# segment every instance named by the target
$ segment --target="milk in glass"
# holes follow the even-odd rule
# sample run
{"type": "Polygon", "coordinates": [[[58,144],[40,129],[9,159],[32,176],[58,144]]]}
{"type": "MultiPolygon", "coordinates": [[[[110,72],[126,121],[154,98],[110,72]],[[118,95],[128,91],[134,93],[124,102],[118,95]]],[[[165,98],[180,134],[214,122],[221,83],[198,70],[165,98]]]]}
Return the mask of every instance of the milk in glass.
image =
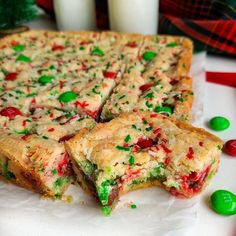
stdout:
{"type": "Polygon", "coordinates": [[[56,17],[57,24],[59,30],[68,31],[72,30],[70,31],[83,30],[81,29],[88,30],[94,30],[96,27],[95,5],[95,0],[54,0],[54,5],[56,17]]]}
{"type": "Polygon", "coordinates": [[[147,34],[156,34],[158,26],[158,20],[159,0],[108,0],[109,6],[109,10],[110,26],[112,30],[120,32],[140,33],[147,34]]]}

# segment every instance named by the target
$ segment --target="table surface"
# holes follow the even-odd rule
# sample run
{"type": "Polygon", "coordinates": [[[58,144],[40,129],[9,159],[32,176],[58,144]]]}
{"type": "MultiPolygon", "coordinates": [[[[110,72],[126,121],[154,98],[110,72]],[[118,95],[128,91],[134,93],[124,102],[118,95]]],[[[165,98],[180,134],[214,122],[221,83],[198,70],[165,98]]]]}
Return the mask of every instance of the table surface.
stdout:
{"type": "MultiPolygon", "coordinates": [[[[196,235],[232,236],[236,236],[236,216],[226,217],[218,215],[211,210],[209,204],[209,196],[215,191],[219,189],[225,189],[236,193],[236,159],[225,154],[222,154],[221,161],[218,173],[213,179],[208,188],[204,191],[200,197],[200,201],[198,213],[198,222],[196,230],[196,235]]],[[[236,100],[236,89],[231,87],[224,86],[211,83],[206,83],[206,92],[204,110],[204,120],[202,127],[207,128],[207,122],[211,118],[218,115],[227,117],[231,121],[231,125],[228,130],[221,132],[216,132],[209,130],[214,133],[225,141],[232,139],[236,139],[236,108],[235,104],[236,100]]],[[[9,212],[1,209],[0,214],[0,235],[12,236],[19,235],[41,235],[45,233],[50,233],[54,236],[50,222],[52,222],[51,216],[45,217],[40,217],[40,214],[34,216],[24,215],[24,217],[19,217],[19,213],[16,209],[9,212]],[[28,232],[25,226],[27,224],[44,230],[43,231],[28,232]]],[[[209,71],[236,72],[236,59],[214,56],[207,56],[206,70],[209,71]]],[[[45,17],[29,25],[33,28],[40,28],[55,29],[55,25],[51,20],[45,17]]]]}

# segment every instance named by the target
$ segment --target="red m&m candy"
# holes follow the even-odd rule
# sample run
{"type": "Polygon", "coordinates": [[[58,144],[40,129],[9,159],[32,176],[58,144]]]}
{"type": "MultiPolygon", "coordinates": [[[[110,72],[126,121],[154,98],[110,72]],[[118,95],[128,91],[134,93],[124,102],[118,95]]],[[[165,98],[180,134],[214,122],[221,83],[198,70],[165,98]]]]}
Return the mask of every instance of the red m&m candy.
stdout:
{"type": "Polygon", "coordinates": [[[144,92],[153,86],[153,84],[145,84],[139,87],[139,89],[143,92],[144,92]]]}
{"type": "Polygon", "coordinates": [[[6,116],[11,120],[15,118],[15,116],[20,115],[22,115],[21,111],[18,109],[14,107],[7,107],[5,108],[0,111],[0,115],[5,116],[6,116]]]}
{"type": "Polygon", "coordinates": [[[226,142],[224,146],[224,152],[228,154],[228,155],[235,156],[236,156],[236,140],[230,140],[226,142]]]}

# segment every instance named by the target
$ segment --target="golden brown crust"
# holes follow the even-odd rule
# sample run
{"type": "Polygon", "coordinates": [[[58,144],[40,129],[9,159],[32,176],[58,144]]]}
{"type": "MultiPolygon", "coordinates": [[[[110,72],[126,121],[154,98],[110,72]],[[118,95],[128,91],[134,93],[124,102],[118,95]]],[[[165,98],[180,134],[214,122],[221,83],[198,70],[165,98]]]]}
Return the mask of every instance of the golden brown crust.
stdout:
{"type": "Polygon", "coordinates": [[[184,50],[182,53],[180,58],[178,62],[177,69],[177,74],[183,76],[188,74],[189,73],[192,61],[193,48],[193,44],[191,40],[188,38],[184,37],[182,43],[184,50]]]}

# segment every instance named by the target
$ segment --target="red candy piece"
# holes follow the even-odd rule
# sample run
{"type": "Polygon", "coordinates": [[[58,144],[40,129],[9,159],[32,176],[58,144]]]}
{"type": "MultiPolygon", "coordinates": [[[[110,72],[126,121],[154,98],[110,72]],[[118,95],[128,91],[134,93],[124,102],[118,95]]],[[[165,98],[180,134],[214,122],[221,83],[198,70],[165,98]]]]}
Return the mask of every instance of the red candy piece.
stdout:
{"type": "Polygon", "coordinates": [[[149,147],[153,146],[153,140],[151,139],[145,139],[139,138],[139,141],[138,139],[137,145],[143,149],[149,147]]]}
{"type": "Polygon", "coordinates": [[[69,154],[65,154],[63,159],[61,160],[60,161],[58,165],[57,170],[58,175],[62,176],[67,174],[69,170],[68,165],[69,167],[69,160],[70,162],[68,155],[69,154]]]}
{"type": "Polygon", "coordinates": [[[19,42],[15,40],[13,40],[12,42],[11,40],[11,45],[14,46],[20,45],[19,44],[19,42]]]}
{"type": "Polygon", "coordinates": [[[26,134],[22,136],[21,139],[25,141],[31,136],[34,134],[26,134]]]}
{"type": "Polygon", "coordinates": [[[91,117],[95,119],[96,119],[96,118],[98,114],[99,110],[91,111],[87,110],[86,113],[91,117]]]}
{"type": "Polygon", "coordinates": [[[228,155],[235,156],[236,156],[236,140],[230,140],[226,142],[224,146],[224,152],[228,154],[228,155]]]}
{"type": "Polygon", "coordinates": [[[53,45],[52,50],[52,51],[63,50],[64,48],[64,46],[58,45],[53,45]]]}
{"type": "Polygon", "coordinates": [[[115,79],[117,75],[118,74],[114,72],[110,72],[108,71],[104,73],[104,77],[106,78],[115,79]]]}
{"type": "Polygon", "coordinates": [[[153,86],[153,84],[145,84],[139,87],[139,89],[143,92],[144,92],[153,86]]]}
{"type": "Polygon", "coordinates": [[[59,143],[64,142],[70,140],[73,136],[74,138],[74,134],[68,134],[70,135],[66,135],[62,137],[59,139],[59,143]]]}
{"type": "Polygon", "coordinates": [[[192,147],[189,147],[189,149],[187,155],[188,160],[189,159],[193,159],[194,157],[194,152],[192,147]]]}
{"type": "Polygon", "coordinates": [[[85,101],[82,102],[78,101],[77,101],[75,102],[74,103],[75,106],[79,106],[83,109],[84,109],[88,106],[90,105],[85,101]]]}
{"type": "Polygon", "coordinates": [[[137,46],[138,45],[134,42],[130,42],[125,45],[131,48],[136,48],[137,46]]]}
{"type": "Polygon", "coordinates": [[[14,107],[9,107],[5,108],[0,111],[0,115],[5,116],[6,116],[11,120],[15,118],[15,116],[20,115],[22,115],[21,111],[18,109],[14,107]]]}
{"type": "Polygon", "coordinates": [[[165,153],[168,154],[172,152],[169,148],[168,149],[164,143],[162,143],[161,146],[165,153]]]}
{"type": "Polygon", "coordinates": [[[8,73],[10,74],[6,75],[5,80],[8,81],[12,81],[16,80],[18,74],[16,73],[8,73]]]}

